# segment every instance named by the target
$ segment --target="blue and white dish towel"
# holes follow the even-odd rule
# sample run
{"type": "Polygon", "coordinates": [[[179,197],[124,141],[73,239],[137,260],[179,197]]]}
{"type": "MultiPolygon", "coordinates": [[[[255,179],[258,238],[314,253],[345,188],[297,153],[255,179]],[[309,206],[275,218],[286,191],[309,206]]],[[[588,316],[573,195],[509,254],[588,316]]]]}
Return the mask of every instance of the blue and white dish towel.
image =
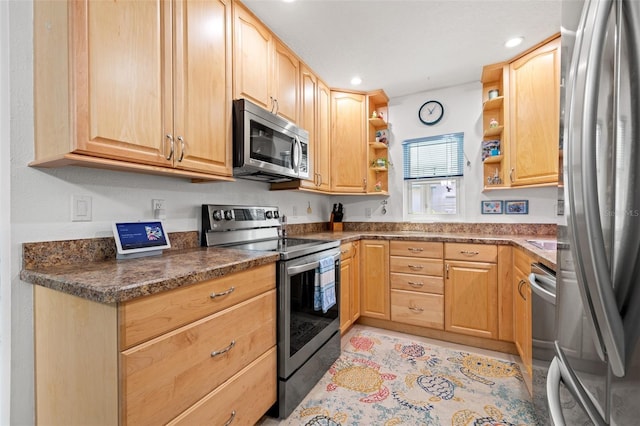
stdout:
{"type": "Polygon", "coordinates": [[[335,263],[333,256],[330,257],[324,258],[319,261],[319,266],[316,270],[315,276],[314,295],[314,310],[321,310],[325,314],[330,308],[336,304],[335,279],[335,263]]]}

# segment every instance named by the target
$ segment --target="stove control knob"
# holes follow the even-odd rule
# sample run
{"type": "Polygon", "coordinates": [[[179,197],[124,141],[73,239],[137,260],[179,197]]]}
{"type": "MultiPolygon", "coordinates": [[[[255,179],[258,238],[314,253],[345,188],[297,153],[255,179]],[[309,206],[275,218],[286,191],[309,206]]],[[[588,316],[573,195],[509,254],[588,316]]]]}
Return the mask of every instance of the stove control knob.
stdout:
{"type": "Polygon", "coordinates": [[[222,210],[214,210],[212,214],[214,221],[218,221],[222,220],[223,212],[222,210]]]}
{"type": "Polygon", "coordinates": [[[266,215],[265,213],[267,219],[273,219],[274,217],[274,212],[272,211],[266,211],[266,215]]]}
{"type": "Polygon", "coordinates": [[[275,219],[279,218],[280,216],[278,210],[275,210],[273,213],[275,219]]]}
{"type": "Polygon", "coordinates": [[[225,211],[224,212],[224,216],[225,220],[233,220],[234,218],[233,210],[227,210],[225,211]]]}

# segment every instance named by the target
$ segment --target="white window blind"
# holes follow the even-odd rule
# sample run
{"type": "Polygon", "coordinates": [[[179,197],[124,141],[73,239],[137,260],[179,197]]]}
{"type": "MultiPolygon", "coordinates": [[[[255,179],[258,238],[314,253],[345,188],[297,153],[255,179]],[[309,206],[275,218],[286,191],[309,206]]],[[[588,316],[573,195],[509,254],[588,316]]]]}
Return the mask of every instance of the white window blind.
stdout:
{"type": "Polygon", "coordinates": [[[403,143],[404,175],[404,180],[445,177],[462,176],[464,169],[464,132],[406,140],[403,143]]]}

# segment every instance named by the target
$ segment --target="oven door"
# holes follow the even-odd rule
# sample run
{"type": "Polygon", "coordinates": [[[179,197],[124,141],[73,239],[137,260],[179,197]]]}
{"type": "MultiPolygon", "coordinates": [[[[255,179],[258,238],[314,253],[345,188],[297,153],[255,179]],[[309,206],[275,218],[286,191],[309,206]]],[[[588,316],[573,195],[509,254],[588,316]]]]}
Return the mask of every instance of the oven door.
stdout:
{"type": "Polygon", "coordinates": [[[332,249],[291,260],[279,262],[278,293],[279,302],[278,321],[278,374],[283,379],[287,379],[299,368],[339,330],[340,282],[340,249],[332,249]],[[314,309],[314,302],[316,270],[319,266],[320,260],[331,256],[334,261],[336,303],[325,312],[314,309]]]}

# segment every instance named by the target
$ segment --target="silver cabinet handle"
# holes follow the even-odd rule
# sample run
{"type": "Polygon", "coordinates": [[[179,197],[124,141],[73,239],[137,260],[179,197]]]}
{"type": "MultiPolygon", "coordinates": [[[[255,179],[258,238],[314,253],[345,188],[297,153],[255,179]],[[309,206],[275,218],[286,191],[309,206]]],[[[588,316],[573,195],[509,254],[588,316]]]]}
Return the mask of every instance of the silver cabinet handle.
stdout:
{"type": "Polygon", "coordinates": [[[322,174],[318,173],[319,181],[319,182],[318,186],[322,186],[323,182],[322,174]]]}
{"type": "Polygon", "coordinates": [[[408,250],[414,253],[417,252],[421,252],[425,249],[418,247],[409,247],[408,250]]]}
{"type": "Polygon", "coordinates": [[[420,270],[424,268],[424,266],[422,265],[415,265],[409,264],[408,267],[409,268],[413,270],[420,270]]]}
{"type": "Polygon", "coordinates": [[[407,308],[413,312],[418,313],[425,311],[424,310],[424,308],[418,307],[410,306],[407,308]]]}
{"type": "Polygon", "coordinates": [[[365,178],[363,178],[363,189],[365,189],[366,191],[367,185],[367,179],[365,178]]]}
{"type": "Polygon", "coordinates": [[[230,287],[229,289],[223,292],[218,293],[214,293],[216,292],[210,294],[210,298],[213,299],[230,294],[235,290],[235,287],[230,287]]]}
{"type": "Polygon", "coordinates": [[[461,250],[459,253],[466,256],[470,257],[475,256],[479,254],[479,252],[475,251],[473,251],[461,250]]]}
{"type": "Polygon", "coordinates": [[[586,11],[582,16],[575,44],[577,50],[570,65],[567,97],[568,101],[565,136],[567,155],[568,200],[572,218],[568,222],[571,237],[570,246],[576,264],[575,268],[581,296],[588,320],[603,339],[595,344],[600,356],[603,361],[605,351],[614,376],[625,376],[625,347],[623,322],[618,309],[613,287],[609,257],[606,252],[600,213],[596,167],[596,130],[600,76],[600,60],[603,52],[608,23],[613,4],[612,0],[589,2],[586,11]]]}
{"type": "Polygon", "coordinates": [[[166,137],[170,142],[170,152],[168,156],[164,158],[166,158],[166,160],[170,160],[173,156],[174,152],[174,139],[172,135],[173,134],[167,134],[166,137]]]}
{"type": "Polygon", "coordinates": [[[236,415],[236,411],[234,410],[233,410],[230,417],[224,424],[224,426],[229,426],[233,421],[236,415]]]}
{"type": "Polygon", "coordinates": [[[445,268],[446,272],[445,278],[448,279],[449,279],[449,264],[446,264],[445,268]]]}
{"type": "Polygon", "coordinates": [[[424,283],[420,282],[416,282],[408,281],[408,284],[413,287],[416,288],[420,288],[424,286],[424,283]]]}
{"type": "Polygon", "coordinates": [[[235,340],[232,340],[228,346],[221,350],[211,352],[211,357],[215,357],[223,354],[229,351],[235,346],[236,342],[235,340]]]}
{"type": "Polygon", "coordinates": [[[513,182],[514,182],[513,174],[514,172],[514,168],[511,168],[509,173],[510,181],[513,182]]]}
{"type": "Polygon", "coordinates": [[[184,158],[185,146],[184,138],[182,136],[178,136],[178,138],[177,138],[181,145],[181,150],[180,157],[178,160],[178,162],[182,162],[183,158],[184,158]]]}

